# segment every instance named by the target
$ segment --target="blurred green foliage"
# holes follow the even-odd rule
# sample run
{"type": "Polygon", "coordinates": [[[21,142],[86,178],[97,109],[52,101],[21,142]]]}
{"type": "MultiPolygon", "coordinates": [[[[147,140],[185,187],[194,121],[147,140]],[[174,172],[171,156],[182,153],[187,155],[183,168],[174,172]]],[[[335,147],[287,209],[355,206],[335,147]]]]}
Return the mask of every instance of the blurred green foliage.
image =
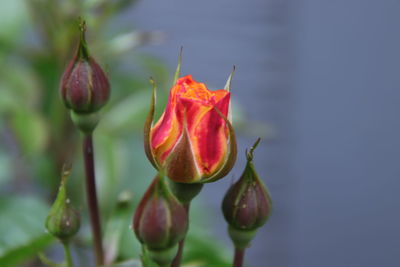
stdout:
{"type": "MultiPolygon", "coordinates": [[[[36,255],[47,247],[52,258],[50,244],[57,244],[44,230],[44,220],[57,189],[63,163],[72,163],[73,170],[69,185],[70,197],[75,206],[79,207],[83,216],[83,226],[73,245],[76,260],[83,262],[81,266],[90,261],[91,256],[90,243],[91,239],[84,196],[83,173],[79,134],[72,124],[67,111],[60,100],[58,88],[61,75],[76,46],[78,16],[84,17],[88,24],[88,43],[92,54],[108,73],[112,88],[112,99],[103,112],[103,117],[95,134],[95,144],[97,181],[108,260],[126,262],[117,266],[137,266],[140,253],[140,246],[129,227],[135,206],[154,175],[154,171],[144,155],[141,133],[150,98],[148,77],[153,76],[157,81],[160,88],[168,88],[173,74],[157,58],[136,51],[136,47],[162,41],[162,34],[155,32],[142,32],[127,26],[121,27],[118,16],[121,12],[134,4],[135,0],[69,0],[2,0],[0,11],[0,222],[0,266],[42,266],[36,255]],[[121,203],[121,195],[131,194],[131,199],[121,203]]],[[[188,239],[185,259],[187,266],[227,266],[228,258],[224,249],[219,248],[216,242],[193,224],[188,239]]],[[[159,103],[165,101],[166,91],[159,90],[159,103]]],[[[193,214],[199,213],[199,209],[195,208],[193,214]]]]}

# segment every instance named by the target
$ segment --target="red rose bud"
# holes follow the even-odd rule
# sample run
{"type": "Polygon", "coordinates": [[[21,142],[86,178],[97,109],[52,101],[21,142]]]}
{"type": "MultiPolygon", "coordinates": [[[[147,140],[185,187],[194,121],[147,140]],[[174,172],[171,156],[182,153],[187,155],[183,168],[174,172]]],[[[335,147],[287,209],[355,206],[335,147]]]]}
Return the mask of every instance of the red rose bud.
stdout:
{"type": "Polygon", "coordinates": [[[160,176],[156,177],[144,195],[136,210],[133,221],[133,229],[139,241],[144,245],[152,259],[160,265],[163,266],[170,263],[176,255],[178,242],[184,238],[188,228],[188,218],[186,210],[170,191],[166,183],[164,178],[160,176]]]}
{"type": "Polygon", "coordinates": [[[66,242],[77,233],[80,227],[80,218],[79,214],[71,205],[70,201],[67,196],[66,183],[68,177],[70,173],[70,169],[64,169],[63,171],[61,183],[56,199],[53,205],[50,210],[48,217],[47,217],[45,225],[49,233],[61,240],[62,242],[66,242]]]}
{"type": "Polygon", "coordinates": [[[247,247],[254,236],[257,229],[263,225],[264,225],[271,213],[272,203],[270,196],[267,189],[256,172],[252,161],[253,159],[253,152],[260,140],[259,138],[247,154],[247,163],[244,171],[239,180],[230,187],[225,196],[222,205],[222,209],[225,219],[229,225],[229,233],[236,247],[243,248],[247,247]]]}
{"type": "Polygon", "coordinates": [[[97,111],[107,103],[110,93],[110,84],[103,70],[89,54],[85,38],[85,23],[81,22],[80,29],[81,33],[79,43],[74,57],[67,67],[62,77],[60,89],[61,96],[67,108],[70,109],[76,113],[92,113],[97,111]]]}
{"type": "Polygon", "coordinates": [[[192,76],[188,75],[177,80],[175,85],[171,89],[168,102],[165,110],[158,122],[152,127],[154,114],[155,96],[155,88],[154,86],[151,108],[145,126],[145,151],[149,159],[156,168],[163,171],[171,180],[181,183],[197,183],[212,182],[225,176],[232,168],[236,159],[236,138],[231,122],[227,119],[230,107],[230,91],[224,89],[213,91],[208,90],[205,84],[194,81],[192,76]]]}

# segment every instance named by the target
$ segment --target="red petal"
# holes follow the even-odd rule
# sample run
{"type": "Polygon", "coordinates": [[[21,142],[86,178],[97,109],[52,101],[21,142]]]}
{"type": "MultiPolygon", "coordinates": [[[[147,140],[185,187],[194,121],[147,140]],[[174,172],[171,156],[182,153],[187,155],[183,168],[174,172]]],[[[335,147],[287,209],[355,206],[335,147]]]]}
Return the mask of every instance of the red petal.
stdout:
{"type": "MultiPolygon", "coordinates": [[[[191,134],[192,138],[192,142],[199,167],[205,176],[211,175],[218,170],[221,165],[224,161],[227,150],[228,135],[225,121],[214,109],[210,109],[199,121],[199,122],[191,127],[192,131],[191,134]]],[[[223,115],[227,116],[229,108],[230,94],[227,92],[224,98],[223,98],[214,106],[221,111],[223,115]]]]}

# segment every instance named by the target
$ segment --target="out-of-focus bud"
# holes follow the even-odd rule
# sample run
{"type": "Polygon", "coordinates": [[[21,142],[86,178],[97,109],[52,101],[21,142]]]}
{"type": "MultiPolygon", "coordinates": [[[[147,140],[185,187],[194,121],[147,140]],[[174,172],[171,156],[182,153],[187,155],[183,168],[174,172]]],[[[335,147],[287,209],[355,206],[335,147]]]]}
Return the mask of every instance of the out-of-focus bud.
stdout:
{"type": "Polygon", "coordinates": [[[109,98],[110,92],[110,84],[103,70],[89,53],[85,38],[85,33],[86,29],[85,22],[81,22],[80,27],[81,34],[78,46],[74,57],[69,64],[63,74],[60,88],[61,96],[67,108],[77,114],[86,114],[96,112],[106,104],[109,98]]]}
{"type": "MultiPolygon", "coordinates": [[[[152,105],[145,126],[145,148],[146,154],[151,162],[158,170],[162,170],[171,180],[180,183],[199,183],[212,182],[225,176],[232,168],[236,159],[236,140],[233,128],[229,119],[230,99],[230,75],[228,87],[214,91],[209,90],[204,83],[197,82],[189,75],[179,78],[171,89],[167,105],[163,114],[157,123],[152,127],[155,101],[155,88],[153,92],[152,105]]],[[[179,76],[180,63],[175,77],[179,76]]]]}
{"type": "Polygon", "coordinates": [[[272,203],[270,196],[267,189],[256,172],[252,161],[253,159],[253,152],[260,140],[259,138],[248,153],[246,151],[247,161],[245,169],[239,180],[230,187],[225,196],[222,205],[222,210],[225,218],[229,225],[229,233],[236,247],[242,249],[247,247],[254,236],[258,228],[264,225],[271,213],[272,203]]]}
{"type": "Polygon", "coordinates": [[[77,233],[80,227],[80,217],[78,212],[73,208],[67,195],[66,182],[70,173],[70,169],[64,167],[60,187],[55,201],[49,212],[45,225],[49,233],[58,238],[61,242],[66,242],[77,233]]]}
{"type": "Polygon", "coordinates": [[[164,177],[158,174],[144,195],[137,208],[133,220],[133,229],[138,239],[148,251],[149,255],[155,262],[161,266],[169,265],[177,253],[177,243],[182,240],[186,234],[188,227],[188,218],[186,209],[183,206],[170,191],[164,177]]]}

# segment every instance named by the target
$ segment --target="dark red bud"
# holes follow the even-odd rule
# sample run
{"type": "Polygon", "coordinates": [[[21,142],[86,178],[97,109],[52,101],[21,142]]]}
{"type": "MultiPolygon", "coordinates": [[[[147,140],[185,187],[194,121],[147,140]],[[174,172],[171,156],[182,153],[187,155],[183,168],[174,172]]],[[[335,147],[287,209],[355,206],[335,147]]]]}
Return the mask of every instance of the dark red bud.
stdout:
{"type": "Polygon", "coordinates": [[[230,187],[224,198],[222,206],[223,213],[226,220],[229,224],[232,227],[239,230],[246,230],[250,231],[258,228],[265,224],[271,212],[272,204],[268,191],[256,172],[252,160],[253,156],[252,153],[255,147],[254,145],[252,149],[247,155],[247,164],[243,173],[238,181],[230,187]]]}
{"type": "Polygon", "coordinates": [[[86,43],[85,36],[85,24],[81,23],[81,35],[77,50],[74,57],[69,64],[63,74],[60,88],[61,96],[67,108],[71,109],[78,113],[90,113],[95,112],[105,105],[109,98],[110,92],[110,84],[103,70],[89,54],[86,43]]]}
{"type": "Polygon", "coordinates": [[[157,176],[156,177],[144,195],[137,208],[133,221],[133,227],[136,235],[140,242],[146,246],[150,250],[164,250],[172,247],[182,240],[186,233],[188,228],[188,221],[187,212],[183,205],[180,203],[170,191],[164,179],[157,176]]]}

